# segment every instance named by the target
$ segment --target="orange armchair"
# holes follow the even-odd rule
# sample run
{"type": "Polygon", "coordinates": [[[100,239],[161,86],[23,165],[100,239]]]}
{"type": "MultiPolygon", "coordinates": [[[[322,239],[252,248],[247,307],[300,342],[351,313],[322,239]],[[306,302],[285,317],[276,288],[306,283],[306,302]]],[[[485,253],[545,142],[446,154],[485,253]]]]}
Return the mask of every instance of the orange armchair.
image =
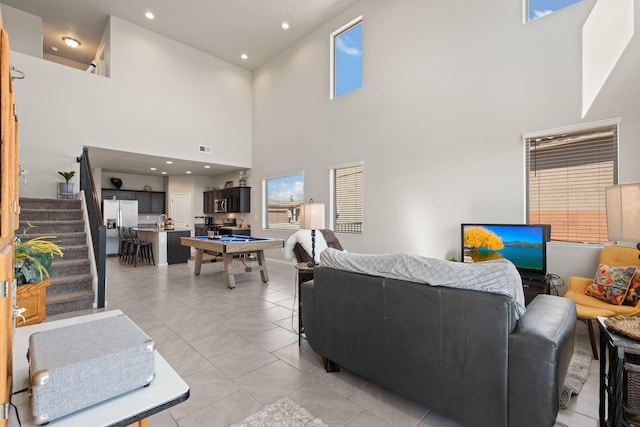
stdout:
{"type": "MultiPolygon", "coordinates": [[[[627,305],[613,305],[601,300],[586,294],[586,290],[593,282],[593,278],[571,277],[568,280],[568,289],[564,296],[573,300],[576,306],[577,314],[577,318],[586,321],[588,327],[591,343],[593,355],[596,360],[598,359],[597,347],[593,327],[593,321],[598,317],[610,317],[616,315],[635,316],[640,315],[640,304],[634,307],[627,305]]],[[[601,250],[599,258],[599,263],[617,267],[626,266],[636,266],[640,265],[640,261],[638,257],[640,253],[636,248],[620,246],[607,246],[601,250]]]]}

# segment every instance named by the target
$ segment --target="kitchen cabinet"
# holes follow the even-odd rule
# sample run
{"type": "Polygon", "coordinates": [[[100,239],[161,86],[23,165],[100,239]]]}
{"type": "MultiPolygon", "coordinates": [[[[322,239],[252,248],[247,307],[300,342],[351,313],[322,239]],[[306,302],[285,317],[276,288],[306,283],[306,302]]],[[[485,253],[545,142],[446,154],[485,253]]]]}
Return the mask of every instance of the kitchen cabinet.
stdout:
{"type": "Polygon", "coordinates": [[[251,211],[250,204],[250,195],[251,187],[233,187],[220,190],[212,190],[203,192],[203,212],[206,214],[214,213],[214,200],[219,199],[227,199],[227,213],[247,213],[251,211]]]}
{"type": "Polygon", "coordinates": [[[138,213],[154,213],[158,214],[166,212],[166,192],[141,191],[123,190],[101,189],[101,199],[104,200],[116,199],[123,200],[138,200],[138,213]]]}
{"type": "Polygon", "coordinates": [[[203,213],[208,214],[213,213],[214,209],[215,191],[206,191],[204,192],[203,193],[203,213]]]}

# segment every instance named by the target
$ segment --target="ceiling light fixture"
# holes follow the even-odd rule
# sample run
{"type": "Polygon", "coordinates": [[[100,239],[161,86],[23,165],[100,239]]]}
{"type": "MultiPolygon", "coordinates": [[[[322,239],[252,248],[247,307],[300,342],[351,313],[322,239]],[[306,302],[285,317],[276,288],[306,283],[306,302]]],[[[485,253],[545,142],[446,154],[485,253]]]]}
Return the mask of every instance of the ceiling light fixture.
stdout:
{"type": "Polygon", "coordinates": [[[62,37],[62,39],[66,45],[70,47],[75,49],[81,45],[81,42],[73,38],[69,37],[62,37]]]}
{"type": "Polygon", "coordinates": [[[190,171],[186,171],[186,174],[190,174],[193,172],[190,171]]]}
{"type": "Polygon", "coordinates": [[[246,54],[242,54],[241,57],[243,60],[247,60],[248,59],[248,55],[246,54]]]}
{"type": "Polygon", "coordinates": [[[166,164],[173,164],[173,161],[168,160],[167,159],[166,164]]]}
{"type": "Polygon", "coordinates": [[[54,46],[51,46],[51,50],[55,52],[59,51],[58,50],[58,48],[54,46]]]}
{"type": "Polygon", "coordinates": [[[164,172],[160,172],[162,173],[160,174],[167,175],[167,172],[163,171],[164,172]]]}
{"type": "Polygon", "coordinates": [[[155,17],[153,13],[149,11],[148,11],[145,13],[145,17],[150,20],[153,20],[155,17]]]}
{"type": "Polygon", "coordinates": [[[154,167],[152,167],[151,166],[150,170],[154,171],[158,169],[154,167]]]}
{"type": "Polygon", "coordinates": [[[281,28],[284,30],[288,30],[290,27],[288,23],[287,22],[283,22],[281,25],[281,28]]]}
{"type": "Polygon", "coordinates": [[[205,165],[204,168],[208,169],[212,166],[207,165],[205,165]]]}

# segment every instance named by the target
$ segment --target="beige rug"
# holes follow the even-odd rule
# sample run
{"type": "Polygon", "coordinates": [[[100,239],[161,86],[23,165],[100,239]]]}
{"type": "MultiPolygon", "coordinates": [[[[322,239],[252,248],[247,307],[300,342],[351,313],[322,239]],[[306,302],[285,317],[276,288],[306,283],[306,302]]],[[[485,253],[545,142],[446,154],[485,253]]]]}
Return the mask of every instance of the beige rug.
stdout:
{"type": "Polygon", "coordinates": [[[573,394],[578,395],[587,379],[589,378],[591,362],[593,358],[591,347],[586,325],[580,323],[576,325],[576,332],[574,340],[574,350],[560,398],[560,407],[565,408],[567,407],[573,394]]]}
{"type": "Polygon", "coordinates": [[[328,427],[320,418],[316,418],[303,408],[288,398],[285,397],[269,405],[265,406],[259,411],[249,416],[238,423],[230,427],[300,427],[306,426],[319,427],[328,427]]]}

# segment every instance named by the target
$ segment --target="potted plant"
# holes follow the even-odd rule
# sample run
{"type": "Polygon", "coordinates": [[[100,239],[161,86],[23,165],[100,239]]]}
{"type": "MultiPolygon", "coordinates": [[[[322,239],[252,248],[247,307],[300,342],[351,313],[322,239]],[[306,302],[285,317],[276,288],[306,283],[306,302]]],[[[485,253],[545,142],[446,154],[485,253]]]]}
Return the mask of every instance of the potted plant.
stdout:
{"type": "Polygon", "coordinates": [[[239,172],[239,186],[245,186],[246,184],[246,180],[248,179],[249,175],[249,171],[247,170],[243,170],[239,172]]]}
{"type": "Polygon", "coordinates": [[[62,257],[63,253],[60,247],[52,240],[56,236],[40,236],[29,239],[28,232],[33,226],[27,222],[28,227],[23,232],[22,236],[16,236],[14,243],[14,274],[17,286],[16,299],[16,306],[24,309],[19,317],[22,321],[16,320],[16,326],[22,326],[42,322],[46,316],[46,287],[50,285],[50,278],[51,265],[54,255],[62,257]]]}
{"type": "Polygon", "coordinates": [[[74,190],[73,192],[74,183],[69,182],[73,177],[75,175],[75,171],[71,171],[67,172],[58,171],[58,174],[62,176],[65,180],[65,182],[58,182],[58,194],[59,198],[74,198],[74,190]]]}

